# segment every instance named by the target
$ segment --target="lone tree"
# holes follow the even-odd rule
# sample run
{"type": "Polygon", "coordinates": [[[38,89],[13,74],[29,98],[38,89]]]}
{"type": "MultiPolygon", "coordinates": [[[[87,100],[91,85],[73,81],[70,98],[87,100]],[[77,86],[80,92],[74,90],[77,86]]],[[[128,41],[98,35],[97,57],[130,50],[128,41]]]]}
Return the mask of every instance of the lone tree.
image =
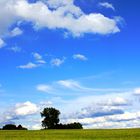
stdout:
{"type": "Polygon", "coordinates": [[[50,129],[56,128],[55,127],[59,122],[59,117],[60,113],[59,110],[56,109],[51,107],[52,108],[44,108],[44,109],[41,113],[41,117],[44,117],[44,120],[42,122],[42,128],[43,126],[46,130],[47,128],[50,129]]]}

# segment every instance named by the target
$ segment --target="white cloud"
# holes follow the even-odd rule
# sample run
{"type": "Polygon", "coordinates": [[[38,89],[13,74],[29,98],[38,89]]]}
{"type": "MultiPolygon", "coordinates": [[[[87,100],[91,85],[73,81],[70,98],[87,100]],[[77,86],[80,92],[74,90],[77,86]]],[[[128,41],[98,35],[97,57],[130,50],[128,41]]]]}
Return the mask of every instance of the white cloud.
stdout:
{"type": "Polygon", "coordinates": [[[6,35],[9,31],[9,27],[14,23],[21,20],[28,21],[34,23],[34,27],[39,28],[46,28],[44,27],[51,29],[63,29],[67,31],[72,33],[73,35],[78,36],[86,33],[99,34],[103,34],[101,35],[116,33],[120,31],[119,27],[118,27],[117,23],[119,22],[114,19],[109,18],[100,13],[93,13],[87,14],[83,13],[81,9],[75,5],[73,1],[69,0],[68,2],[64,1],[60,2],[59,0],[50,0],[44,3],[43,0],[42,1],[38,1],[34,3],[30,3],[25,0],[4,0],[0,1],[0,7],[1,11],[0,16],[0,34],[1,36],[6,35]],[[48,7],[54,7],[57,9],[52,10],[48,7]]]}
{"type": "Polygon", "coordinates": [[[42,56],[38,53],[33,53],[33,57],[37,60],[42,60],[42,56]]]}
{"type": "Polygon", "coordinates": [[[134,88],[134,95],[140,95],[140,88],[136,88],[135,90],[134,88]]]}
{"type": "MultiPolygon", "coordinates": [[[[38,119],[39,120],[41,116],[37,116],[42,108],[48,106],[54,106],[60,109],[61,113],[60,119],[62,123],[79,122],[83,124],[84,128],[118,128],[139,127],[140,125],[140,112],[137,110],[132,110],[134,109],[132,104],[129,104],[128,99],[130,99],[135,96],[131,96],[132,92],[123,93],[117,92],[107,92],[107,94],[104,94],[104,90],[100,95],[98,91],[97,94],[90,95],[92,94],[87,94],[81,95],[77,97],[66,99],[57,96],[49,98],[49,101],[45,101],[39,102],[38,105],[33,104],[35,103],[28,102],[16,104],[16,105],[9,114],[4,115],[4,118],[0,120],[0,122],[4,120],[13,121],[20,119],[24,119],[25,122],[30,122],[32,125],[31,129],[40,129],[39,125],[40,127],[41,122],[39,121],[34,121],[33,117],[37,117],[38,119]],[[37,108],[37,114],[33,115],[31,120],[29,120],[28,115],[32,115],[32,114],[36,113],[36,106],[37,108]],[[12,112],[13,112],[15,113],[13,115],[12,112]],[[35,109],[30,109],[33,108],[35,109]]],[[[60,92],[64,92],[67,98],[67,93],[68,89],[75,88],[79,87],[80,83],[73,80],[74,85],[73,83],[72,85],[72,79],[71,81],[69,80],[65,81],[59,80],[61,81],[54,82],[51,86],[46,84],[41,84],[36,87],[39,91],[41,91],[49,93],[54,93],[55,89],[54,84],[57,88],[57,86],[67,87],[67,90],[63,91],[63,87],[60,92]]],[[[56,94],[57,95],[57,91],[56,94]]]]}
{"type": "Polygon", "coordinates": [[[65,59],[64,58],[62,59],[56,58],[51,60],[51,65],[53,66],[57,66],[58,67],[64,63],[65,59]]]}
{"type": "Polygon", "coordinates": [[[19,28],[17,27],[13,29],[10,34],[13,38],[14,37],[22,34],[24,32],[19,28]]]}
{"type": "Polygon", "coordinates": [[[90,93],[101,92],[105,92],[103,93],[108,92],[113,92],[117,91],[118,93],[118,90],[117,89],[113,89],[105,88],[107,89],[98,88],[94,88],[90,87],[92,88],[83,85],[78,81],[70,79],[66,80],[63,80],[57,81],[53,83],[53,86],[57,88],[57,85],[63,87],[64,88],[68,88],[69,90],[73,90],[73,93],[75,90],[75,92],[79,91],[81,93],[90,93]]]}
{"type": "Polygon", "coordinates": [[[42,64],[46,64],[46,61],[42,59],[44,58],[38,53],[32,53],[34,58],[35,58],[36,62],[37,63],[42,64]]]}
{"type": "Polygon", "coordinates": [[[77,89],[78,87],[78,89],[82,87],[80,85],[77,81],[71,80],[61,80],[56,83],[59,84],[61,86],[62,86],[66,88],[73,89],[77,89]]]}
{"type": "MultiPolygon", "coordinates": [[[[47,0],[46,3],[47,3],[49,7],[53,8],[57,8],[61,6],[72,5],[73,4],[73,0],[47,0]]],[[[41,0],[44,1],[46,0],[41,0]]]]}
{"type": "Polygon", "coordinates": [[[130,101],[127,100],[121,97],[117,97],[113,98],[107,99],[109,100],[104,103],[102,102],[101,104],[105,106],[107,105],[108,106],[126,106],[130,105],[130,101]]]}
{"type": "Polygon", "coordinates": [[[0,36],[3,36],[7,34],[8,33],[8,29],[17,19],[16,15],[15,17],[16,12],[15,14],[14,6],[16,1],[12,0],[1,0],[0,3],[0,10],[1,8],[0,17],[0,36]]]}
{"type": "Polygon", "coordinates": [[[37,85],[36,89],[39,91],[45,92],[48,93],[52,91],[52,87],[48,85],[44,84],[39,84],[41,85],[37,85]]]}
{"type": "Polygon", "coordinates": [[[32,63],[33,62],[30,62],[25,65],[21,65],[17,67],[19,68],[24,69],[32,69],[40,66],[40,65],[32,63]]]}
{"type": "MultiPolygon", "coordinates": [[[[35,63],[31,62],[27,63],[28,64],[18,66],[18,68],[25,69],[31,69],[39,67],[44,65],[45,63],[46,65],[46,61],[42,59],[44,58],[38,53],[32,53],[33,56],[35,60],[35,63]]],[[[17,48],[12,48],[15,49],[17,48]]],[[[13,49],[13,51],[14,51],[14,50],[13,49]]]]}
{"type": "Polygon", "coordinates": [[[78,59],[84,61],[88,60],[87,59],[87,57],[81,54],[74,54],[73,57],[73,59],[78,59]]]}
{"type": "MultiPolygon", "coordinates": [[[[116,93],[114,92],[121,93],[122,91],[119,89],[104,88],[102,89],[103,88],[98,88],[88,87],[83,85],[78,81],[70,79],[66,80],[63,80],[55,81],[50,84],[47,85],[50,86],[54,89],[53,90],[51,93],[59,95],[60,94],[62,95],[64,92],[68,94],[72,94],[76,95],[80,94],[80,95],[84,94],[82,95],[86,94],[88,95],[89,94],[104,93],[104,94],[107,93],[111,93],[109,92],[116,93]]],[[[124,91],[123,91],[124,94],[126,92],[124,91]]]]}
{"type": "Polygon", "coordinates": [[[99,5],[100,6],[111,9],[115,11],[115,10],[114,6],[110,3],[106,2],[103,2],[99,3],[99,5]]]}
{"type": "Polygon", "coordinates": [[[39,107],[35,104],[29,101],[21,103],[17,103],[12,107],[0,114],[1,115],[0,124],[1,125],[2,123],[2,125],[11,123],[14,124],[19,120],[23,122],[23,120],[29,121],[28,120],[27,118],[31,116],[29,115],[32,115],[32,117],[38,113],[39,113],[39,107]]]}
{"type": "Polygon", "coordinates": [[[84,117],[86,118],[74,119],[68,119],[64,120],[65,122],[70,123],[75,122],[79,122],[83,124],[84,126],[84,128],[91,128],[89,129],[97,128],[95,129],[100,128],[111,128],[109,129],[114,128],[138,128],[140,125],[140,112],[125,112],[124,114],[120,114],[114,115],[106,116],[95,118],[90,118],[90,117],[88,118],[84,117]]]}
{"type": "Polygon", "coordinates": [[[2,48],[6,45],[4,41],[0,38],[0,48],[2,48]]]}
{"type": "Polygon", "coordinates": [[[46,61],[44,60],[37,60],[36,62],[40,64],[46,64],[46,61]]]}
{"type": "Polygon", "coordinates": [[[36,113],[37,113],[38,109],[39,108],[35,105],[37,104],[32,103],[28,101],[24,103],[20,103],[16,104],[15,109],[15,114],[21,116],[30,115],[36,113]]]}
{"type": "Polygon", "coordinates": [[[107,116],[119,114],[123,114],[124,112],[122,108],[118,106],[100,106],[96,104],[92,104],[87,107],[83,108],[78,112],[74,114],[76,115],[72,115],[74,116],[72,117],[76,116],[75,117],[79,118],[94,117],[92,118],[96,117],[107,116]]]}

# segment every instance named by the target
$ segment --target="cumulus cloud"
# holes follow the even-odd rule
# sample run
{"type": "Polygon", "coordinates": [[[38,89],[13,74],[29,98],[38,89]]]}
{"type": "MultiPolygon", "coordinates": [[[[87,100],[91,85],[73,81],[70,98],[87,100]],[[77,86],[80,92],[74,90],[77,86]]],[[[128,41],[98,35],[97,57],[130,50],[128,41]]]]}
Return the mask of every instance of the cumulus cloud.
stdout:
{"type": "Polygon", "coordinates": [[[20,116],[24,116],[33,114],[37,112],[38,110],[38,106],[37,108],[36,104],[32,103],[28,101],[24,103],[20,103],[16,104],[15,109],[16,110],[14,110],[16,115],[20,116]]]}
{"type": "Polygon", "coordinates": [[[73,57],[73,59],[77,59],[82,61],[86,61],[87,59],[87,57],[81,54],[74,54],[73,57]]]}
{"type": "MultiPolygon", "coordinates": [[[[63,29],[71,33],[76,36],[79,36],[86,33],[99,34],[105,35],[106,34],[113,34],[119,32],[120,30],[118,26],[118,21],[112,18],[107,17],[100,13],[93,13],[87,14],[83,12],[80,8],[76,6],[72,0],[68,0],[68,2],[62,0],[62,2],[58,1],[60,0],[49,0],[45,2],[42,0],[38,1],[34,3],[30,3],[26,0],[2,0],[0,3],[0,7],[1,11],[0,16],[0,35],[2,36],[6,34],[9,30],[9,27],[14,23],[20,20],[28,21],[33,23],[35,28],[40,28],[59,29],[63,29]],[[52,11],[51,8],[55,8],[52,11]]],[[[15,32],[14,30],[14,35],[16,35],[20,33],[17,27],[15,32]]]]}
{"type": "Polygon", "coordinates": [[[18,66],[18,68],[25,69],[32,69],[40,66],[37,64],[35,64],[31,62],[30,62],[28,63],[27,64],[18,66]]]}
{"type": "MultiPolygon", "coordinates": [[[[39,53],[33,52],[35,53],[32,53],[33,58],[35,59],[34,62],[30,62],[24,65],[21,65],[16,68],[25,69],[31,69],[40,67],[44,65],[45,63],[46,65],[46,61],[43,59],[42,55],[39,54],[39,53]]],[[[12,48],[14,49],[10,48],[8,49],[15,51],[16,51],[17,48],[12,48]]]]}
{"type": "Polygon", "coordinates": [[[110,3],[106,2],[100,2],[99,5],[100,6],[111,9],[115,11],[115,10],[114,6],[110,3]]]}
{"type": "Polygon", "coordinates": [[[2,124],[2,125],[11,123],[13,124],[17,121],[24,118],[24,119],[29,116],[31,115],[35,115],[38,111],[39,113],[39,107],[35,104],[29,101],[21,103],[17,103],[12,107],[8,110],[7,110],[4,112],[0,114],[1,116],[0,120],[0,124],[2,124]]]}

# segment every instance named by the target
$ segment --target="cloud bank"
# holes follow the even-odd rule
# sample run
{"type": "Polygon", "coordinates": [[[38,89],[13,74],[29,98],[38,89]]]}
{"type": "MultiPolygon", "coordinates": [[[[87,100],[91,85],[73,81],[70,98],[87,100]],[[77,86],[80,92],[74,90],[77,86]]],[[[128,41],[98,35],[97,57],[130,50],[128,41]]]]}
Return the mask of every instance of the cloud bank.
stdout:
{"type": "MultiPolygon", "coordinates": [[[[62,29],[67,32],[69,32],[75,36],[79,36],[86,33],[97,34],[101,34],[103,35],[116,33],[120,31],[119,27],[118,26],[118,22],[115,18],[111,18],[107,17],[100,13],[93,13],[87,14],[83,12],[80,8],[80,7],[76,6],[72,0],[68,0],[67,2],[63,1],[55,0],[47,0],[49,1],[39,0],[34,3],[30,3],[26,0],[3,0],[1,1],[0,2],[0,7],[1,11],[0,16],[0,36],[3,36],[7,34],[11,25],[19,21],[24,21],[31,22],[33,25],[35,29],[43,28],[54,29],[62,29]]],[[[12,32],[13,32],[13,36],[17,35],[22,33],[22,32],[19,28],[15,28],[12,32]]]]}

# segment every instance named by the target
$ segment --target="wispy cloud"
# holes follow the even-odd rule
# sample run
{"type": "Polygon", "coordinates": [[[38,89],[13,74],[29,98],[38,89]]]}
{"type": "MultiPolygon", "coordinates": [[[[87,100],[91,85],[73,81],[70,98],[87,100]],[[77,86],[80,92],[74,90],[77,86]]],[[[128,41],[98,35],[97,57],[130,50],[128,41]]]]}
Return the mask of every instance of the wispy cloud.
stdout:
{"type": "Polygon", "coordinates": [[[12,51],[16,53],[23,51],[22,50],[20,47],[14,46],[9,48],[6,50],[12,51]]]}
{"type": "Polygon", "coordinates": [[[42,64],[46,64],[46,62],[43,58],[43,56],[38,53],[34,52],[36,53],[32,53],[33,56],[36,62],[37,63],[42,64]]]}
{"type": "Polygon", "coordinates": [[[13,29],[10,34],[11,37],[19,36],[19,35],[23,34],[23,31],[18,27],[17,27],[13,29]]]}
{"type": "Polygon", "coordinates": [[[112,9],[114,12],[115,10],[114,6],[110,3],[106,2],[101,2],[100,1],[99,6],[104,7],[110,9],[112,9]]]}
{"type": "Polygon", "coordinates": [[[89,60],[87,58],[87,57],[81,54],[74,54],[73,57],[73,59],[77,59],[83,61],[89,60]]]}
{"type": "Polygon", "coordinates": [[[30,62],[28,63],[27,64],[18,66],[17,68],[26,69],[31,69],[39,67],[40,65],[30,62]]]}
{"type": "Polygon", "coordinates": [[[36,86],[36,89],[39,91],[48,93],[52,92],[53,88],[49,85],[44,84],[40,84],[36,86]]]}
{"type": "MultiPolygon", "coordinates": [[[[128,90],[115,89],[111,88],[95,88],[82,85],[79,81],[73,80],[69,79],[71,80],[63,80],[55,81],[49,84],[39,84],[39,85],[43,85],[44,90],[39,90],[43,92],[48,92],[52,94],[59,95],[67,95],[71,94],[78,95],[80,94],[81,96],[85,94],[90,95],[102,94],[103,92],[103,94],[116,93],[128,93],[128,90]],[[48,90],[48,86],[50,89],[50,87],[54,90],[48,90]],[[46,91],[45,89],[46,87],[46,91]]],[[[38,85],[36,86],[38,87],[38,85]]]]}
{"type": "Polygon", "coordinates": [[[55,83],[57,83],[57,84],[63,87],[70,89],[77,89],[78,87],[78,89],[82,87],[80,85],[77,81],[71,80],[61,80],[55,83]]]}
{"type": "Polygon", "coordinates": [[[42,56],[38,53],[32,53],[34,58],[37,60],[42,60],[42,56]]]}

